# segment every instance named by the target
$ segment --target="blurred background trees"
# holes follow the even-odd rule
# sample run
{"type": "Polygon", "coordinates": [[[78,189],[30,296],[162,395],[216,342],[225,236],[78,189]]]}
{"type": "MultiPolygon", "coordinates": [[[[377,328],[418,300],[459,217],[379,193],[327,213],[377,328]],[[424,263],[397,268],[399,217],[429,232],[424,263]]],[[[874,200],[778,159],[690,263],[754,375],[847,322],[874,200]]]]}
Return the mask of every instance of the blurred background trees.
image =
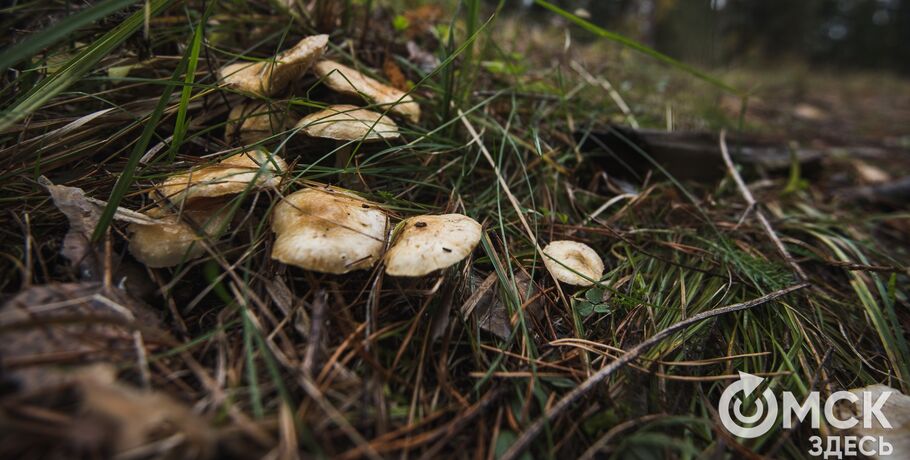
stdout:
{"type": "MultiPolygon", "coordinates": [[[[588,20],[638,39],[666,53],[689,62],[712,66],[749,62],[768,63],[794,61],[832,69],[850,68],[910,73],[910,0],[588,0],[552,1],[565,9],[586,16],[588,20]]],[[[545,14],[541,8],[531,7],[532,14],[545,14]]],[[[528,7],[533,0],[521,0],[528,7]]]]}

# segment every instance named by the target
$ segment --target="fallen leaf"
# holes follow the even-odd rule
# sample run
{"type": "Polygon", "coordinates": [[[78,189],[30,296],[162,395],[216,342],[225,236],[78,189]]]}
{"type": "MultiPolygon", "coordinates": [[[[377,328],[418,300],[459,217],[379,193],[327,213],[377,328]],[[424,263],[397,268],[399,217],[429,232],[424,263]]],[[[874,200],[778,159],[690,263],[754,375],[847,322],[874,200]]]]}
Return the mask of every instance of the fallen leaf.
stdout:
{"type": "Polygon", "coordinates": [[[34,389],[56,384],[63,378],[58,371],[63,366],[84,365],[99,361],[128,364],[137,363],[135,325],[141,325],[159,339],[168,340],[165,334],[157,330],[158,318],[147,306],[135,300],[119,289],[106,289],[99,283],[83,282],[40,285],[23,290],[0,307],[0,363],[9,380],[23,388],[34,389]]]}
{"type": "MultiPolygon", "coordinates": [[[[61,254],[68,259],[74,268],[79,267],[83,279],[95,279],[100,271],[96,252],[91,243],[91,236],[107,203],[101,200],[94,199],[86,196],[84,190],[80,188],[54,184],[44,176],[40,176],[37,181],[48,190],[56,206],[66,217],[69,223],[69,229],[64,238],[61,254]]],[[[118,207],[114,215],[114,219],[135,223],[149,225],[158,223],[158,221],[137,212],[118,207]]]]}
{"type": "Polygon", "coordinates": [[[5,452],[16,452],[21,458],[120,458],[205,459],[214,456],[216,437],[208,421],[192,412],[188,407],[161,392],[142,390],[117,381],[114,366],[96,365],[65,374],[66,379],[63,383],[6,399],[0,407],[0,417],[4,422],[0,437],[5,452]]]}
{"type": "MultiPolygon", "coordinates": [[[[498,285],[498,275],[494,272],[488,275],[480,285],[476,287],[471,297],[463,304],[461,311],[463,316],[475,318],[479,328],[504,340],[511,336],[511,318],[507,307],[502,301],[498,291],[494,288],[498,285]]],[[[515,273],[515,289],[523,306],[534,294],[531,279],[522,270],[515,273]]],[[[536,320],[542,317],[542,304],[536,300],[525,306],[526,319],[536,320]]]]}

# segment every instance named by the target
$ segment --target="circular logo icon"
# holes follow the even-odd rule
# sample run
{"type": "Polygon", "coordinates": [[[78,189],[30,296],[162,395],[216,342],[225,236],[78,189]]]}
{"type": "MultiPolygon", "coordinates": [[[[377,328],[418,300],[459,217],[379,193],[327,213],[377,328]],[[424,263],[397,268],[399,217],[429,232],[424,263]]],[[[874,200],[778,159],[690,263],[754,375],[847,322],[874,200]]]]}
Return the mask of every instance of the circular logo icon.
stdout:
{"type": "Polygon", "coordinates": [[[747,415],[742,412],[742,401],[754,392],[765,378],[760,377],[739,371],[740,379],[728,386],[722,394],[718,404],[718,410],[723,426],[733,435],[744,438],[756,438],[766,433],[771,429],[777,418],[778,408],[777,401],[771,389],[765,389],[760,398],[754,401],[755,409],[752,414],[747,415]],[[742,392],[742,396],[734,400],[736,394],[742,392]]]}

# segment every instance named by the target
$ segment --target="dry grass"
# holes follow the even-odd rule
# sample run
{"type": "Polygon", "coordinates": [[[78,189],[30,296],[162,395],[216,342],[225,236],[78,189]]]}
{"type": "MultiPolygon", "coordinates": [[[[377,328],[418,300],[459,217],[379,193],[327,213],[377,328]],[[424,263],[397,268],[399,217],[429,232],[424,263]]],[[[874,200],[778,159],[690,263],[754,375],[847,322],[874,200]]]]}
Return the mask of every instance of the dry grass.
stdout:
{"type": "MultiPolygon", "coordinates": [[[[753,217],[741,221],[746,205],[734,183],[681,184],[657,171],[645,182],[624,184],[602,166],[603,152],[580,152],[572,134],[603,128],[606,121],[626,118],[610,96],[571,69],[604,48],[598,44],[524,50],[519,58],[497,34],[513,32],[473,1],[446,12],[427,29],[393,30],[395,12],[319,0],[307,17],[296,17],[267,2],[198,3],[179,3],[152,17],[148,42],[140,29],[81,77],[0,133],[2,291],[12,300],[1,312],[31,309],[27,318],[1,322],[3,371],[10,382],[0,397],[0,457],[51,455],[106,456],[126,448],[136,457],[434,457],[495,458],[563,395],[631,348],[680,320],[764,295],[794,283],[796,277],[753,217]],[[404,124],[404,142],[358,146],[351,165],[342,172],[334,166],[334,145],[303,138],[291,129],[262,143],[294,165],[278,189],[240,195],[220,205],[233,216],[230,230],[206,243],[207,256],[171,269],[146,269],[127,255],[125,227],[115,222],[95,247],[97,265],[75,269],[59,254],[67,223],[36,179],[41,175],[136,211],[151,206],[146,194],[161,177],[226,156],[240,147],[222,137],[227,112],[243,98],[218,87],[214,71],[240,54],[264,57],[314,31],[332,32],[331,57],[373,70],[393,62],[411,82],[421,82],[413,92],[426,114],[420,124],[404,124]],[[483,242],[466,262],[423,279],[388,278],[379,268],[336,277],[304,271],[270,260],[269,211],[281,196],[312,182],[339,182],[339,178],[390,210],[394,221],[419,213],[463,212],[484,224],[483,242]],[[605,258],[608,272],[590,289],[559,288],[547,274],[534,247],[562,237],[587,242],[605,258]],[[462,315],[462,307],[476,292],[489,290],[487,308],[504,309],[511,333],[503,338],[481,329],[478,315],[462,315]],[[426,75],[405,45],[409,38],[444,62],[437,72],[426,75]],[[160,416],[162,423],[125,430],[146,414],[150,404],[182,408],[160,416]],[[189,409],[211,428],[192,433],[176,422],[189,409]],[[99,379],[90,361],[113,365],[121,383],[99,379]],[[25,370],[39,372],[38,385],[15,387],[25,370]],[[171,143],[181,112],[188,122],[181,143],[171,143]],[[146,387],[168,403],[133,395],[132,386],[146,387]],[[193,32],[205,23],[199,54],[193,57],[193,32]],[[126,170],[134,175],[121,197],[114,190],[126,170]],[[190,87],[180,64],[186,57],[196,68],[190,87]],[[88,395],[117,395],[101,408],[88,395]],[[594,211],[623,192],[629,193],[595,216],[594,211]],[[49,307],[60,316],[31,311],[49,307]]],[[[738,370],[769,377],[774,390],[827,392],[879,382],[908,391],[907,210],[863,207],[835,199],[833,185],[857,182],[849,159],[829,158],[816,178],[771,177],[748,185],[812,287],[762,306],[700,322],[668,336],[549,423],[531,446],[534,457],[575,457],[590,448],[627,457],[733,455],[805,456],[811,430],[774,431],[756,440],[732,440],[714,415],[716,398],[738,370]]],[[[697,109],[667,92],[626,91],[621,82],[661,72],[675,88],[713,92],[671,70],[610,48],[630,69],[587,67],[592,74],[609,76],[644,126],[663,127],[668,103],[695,119],[697,109]]],[[[16,65],[4,74],[5,107],[50,74],[51,57],[70,59],[80,43],[91,44],[127,15],[118,12],[16,65]]],[[[305,115],[321,104],[348,100],[328,92],[313,76],[302,79],[293,95],[268,101],[305,115]]],[[[21,30],[35,30],[46,24],[37,10],[9,10],[21,30]]],[[[65,16],[58,4],[50,16],[65,16]]]]}

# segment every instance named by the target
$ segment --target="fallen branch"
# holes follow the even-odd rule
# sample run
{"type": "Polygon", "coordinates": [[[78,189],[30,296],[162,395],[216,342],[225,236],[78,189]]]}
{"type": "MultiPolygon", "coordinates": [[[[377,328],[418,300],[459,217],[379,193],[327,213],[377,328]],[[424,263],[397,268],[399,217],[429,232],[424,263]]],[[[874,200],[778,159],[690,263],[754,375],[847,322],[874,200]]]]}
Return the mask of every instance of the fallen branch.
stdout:
{"type": "Polygon", "coordinates": [[[746,201],[748,206],[746,213],[751,210],[754,211],[761,225],[780,253],[786,261],[793,269],[801,281],[805,281],[807,278],[806,274],[790,254],[776,233],[768,220],[762,211],[757,205],[756,201],[733,163],[727,148],[725,131],[721,131],[719,141],[722,156],[729,172],[738,186],[741,194],[746,201]]]}
{"type": "Polygon", "coordinates": [[[635,346],[622,356],[597,372],[563,397],[548,411],[531,425],[502,456],[500,460],[514,460],[524,452],[545,426],[551,422],[598,385],[614,373],[637,358],[649,349],[673,333],[686,328],[691,325],[716,316],[748,309],[774,300],[792,292],[808,287],[810,283],[800,283],[745,302],[731,305],[704,312],[674,324],[662,330],[651,337],[635,346]]]}

